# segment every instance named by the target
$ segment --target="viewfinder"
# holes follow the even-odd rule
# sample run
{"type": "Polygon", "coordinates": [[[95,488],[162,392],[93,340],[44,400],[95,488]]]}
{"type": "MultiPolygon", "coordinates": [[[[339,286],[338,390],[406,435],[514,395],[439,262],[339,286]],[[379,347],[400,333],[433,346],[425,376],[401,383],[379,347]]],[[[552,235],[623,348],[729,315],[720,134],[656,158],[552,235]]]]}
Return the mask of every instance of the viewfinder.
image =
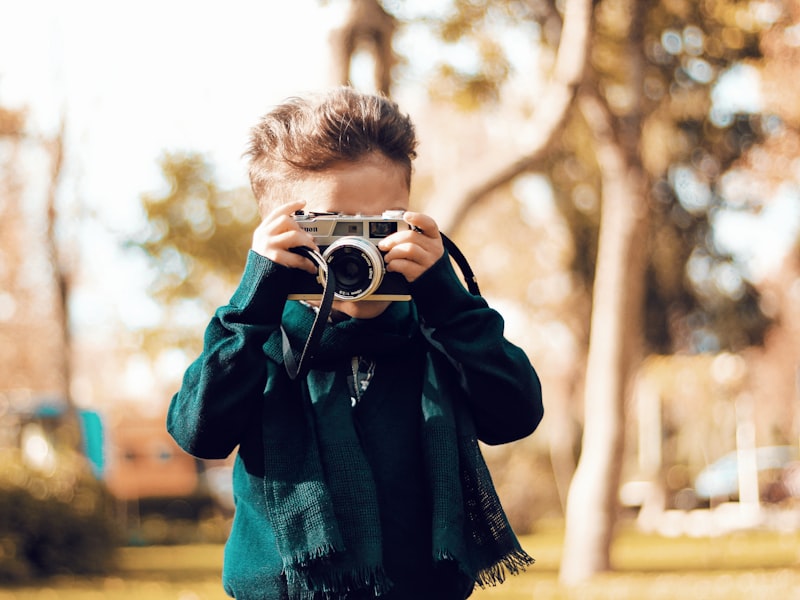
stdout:
{"type": "Polygon", "coordinates": [[[397,232],[397,221],[374,221],[369,223],[369,238],[384,238],[396,232],[397,232]]]}

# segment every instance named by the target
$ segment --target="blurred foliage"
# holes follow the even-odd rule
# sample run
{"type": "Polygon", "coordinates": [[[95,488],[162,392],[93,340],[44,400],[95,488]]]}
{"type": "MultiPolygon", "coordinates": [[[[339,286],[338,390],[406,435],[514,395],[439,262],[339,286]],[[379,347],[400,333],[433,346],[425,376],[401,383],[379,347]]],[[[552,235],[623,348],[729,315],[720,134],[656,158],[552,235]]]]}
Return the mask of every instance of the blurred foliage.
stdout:
{"type": "Polygon", "coordinates": [[[112,500],[102,484],[93,478],[89,472],[84,457],[66,450],[59,453],[58,468],[50,472],[43,472],[26,466],[17,449],[2,449],[0,456],[0,567],[0,583],[18,583],[50,576],[70,574],[103,574],[111,572],[115,567],[115,553],[119,540],[112,513],[112,500]]]}
{"type": "MultiPolygon", "coordinates": [[[[715,212],[722,209],[743,209],[724,198],[723,177],[748,149],[768,138],[777,125],[773,115],[719,114],[712,105],[712,89],[727,70],[745,60],[760,60],[759,36],[774,23],[760,18],[755,3],[733,0],[717,2],[647,1],[634,4],[626,0],[595,1],[591,49],[583,86],[599,93],[613,115],[618,143],[628,151],[632,164],[639,164],[648,180],[651,224],[645,324],[648,347],[655,352],[736,350],[761,342],[769,321],[759,309],[757,292],[737,262],[716,247],[710,222],[715,212]],[[690,266],[702,266],[703,278],[689,276],[690,266]],[[640,14],[641,22],[631,23],[640,14]]],[[[555,52],[561,25],[560,3],[543,0],[455,0],[442,21],[430,22],[443,43],[471,47],[478,66],[463,71],[444,62],[430,86],[434,97],[447,97],[458,106],[475,109],[503,98],[504,86],[515,73],[499,44],[484,52],[486,38],[501,39],[510,32],[528,33],[531,45],[541,44],[555,52]]],[[[589,289],[593,278],[599,216],[600,178],[588,124],[575,106],[562,132],[553,143],[542,167],[553,185],[559,208],[570,226],[576,247],[573,268],[589,289]]]]}
{"type": "Polygon", "coordinates": [[[646,67],[640,104],[645,116],[640,144],[643,164],[650,181],[651,235],[648,295],[646,307],[647,338],[654,350],[664,352],[688,348],[701,351],[739,350],[748,345],[761,343],[769,320],[760,312],[758,295],[739,264],[715,245],[710,223],[715,211],[733,208],[723,189],[725,175],[748,150],[769,136],[770,116],[742,114],[718,115],[711,101],[713,86],[729,68],[746,59],[759,57],[758,27],[745,28],[740,14],[748,8],[741,2],[694,3],[655,3],[647,15],[644,43],[646,67]],[[705,277],[691,277],[692,266],[705,263],[705,277]]]}
{"type": "Polygon", "coordinates": [[[446,61],[437,61],[430,79],[430,89],[434,97],[447,100],[462,108],[469,109],[478,109],[486,103],[498,101],[503,93],[502,85],[513,73],[513,64],[503,44],[503,31],[508,28],[527,30],[533,41],[539,37],[539,24],[548,25],[559,18],[554,6],[549,2],[537,1],[453,0],[443,18],[411,17],[411,20],[427,25],[442,43],[449,46],[458,46],[461,56],[471,56],[473,60],[458,64],[446,61]]]}
{"type": "Polygon", "coordinates": [[[198,334],[197,324],[188,324],[184,330],[177,324],[182,321],[174,316],[187,308],[186,302],[196,305],[206,318],[218,306],[225,301],[237,282],[249,249],[253,230],[258,222],[257,204],[248,190],[221,191],[216,185],[212,167],[203,156],[193,153],[164,154],[159,162],[166,185],[164,192],[143,194],[142,199],[148,226],[132,244],[145,252],[157,273],[150,291],[165,309],[167,328],[159,328],[150,332],[147,343],[155,348],[167,346],[196,349],[198,334]]]}

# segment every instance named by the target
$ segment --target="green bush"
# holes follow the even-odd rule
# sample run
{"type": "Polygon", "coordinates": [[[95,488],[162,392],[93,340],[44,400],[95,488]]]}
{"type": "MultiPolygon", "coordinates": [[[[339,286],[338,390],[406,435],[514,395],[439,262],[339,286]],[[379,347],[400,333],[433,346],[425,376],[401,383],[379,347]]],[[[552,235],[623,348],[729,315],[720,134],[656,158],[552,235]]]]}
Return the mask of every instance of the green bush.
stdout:
{"type": "Polygon", "coordinates": [[[0,474],[0,583],[18,583],[54,575],[71,574],[103,574],[113,569],[118,537],[114,524],[110,498],[103,486],[82,467],[80,458],[60,459],[59,469],[54,473],[45,474],[26,468],[20,461],[4,452],[0,474]]]}

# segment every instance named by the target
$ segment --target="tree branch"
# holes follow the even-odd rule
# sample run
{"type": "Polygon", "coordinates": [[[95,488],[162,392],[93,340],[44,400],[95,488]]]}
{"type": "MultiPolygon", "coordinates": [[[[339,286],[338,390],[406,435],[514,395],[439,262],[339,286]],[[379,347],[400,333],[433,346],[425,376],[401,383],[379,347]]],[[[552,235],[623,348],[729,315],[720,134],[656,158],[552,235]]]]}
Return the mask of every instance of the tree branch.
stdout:
{"type": "Polygon", "coordinates": [[[428,209],[437,220],[442,230],[452,232],[460,225],[470,208],[488,194],[534,166],[542,159],[565,120],[583,76],[588,49],[592,6],[591,0],[566,0],[562,32],[552,75],[543,93],[534,118],[536,134],[527,141],[527,150],[512,156],[508,148],[487,148],[486,157],[492,157],[488,176],[483,169],[475,177],[461,172],[444,186],[445,192],[437,197],[441,199],[428,209]]]}

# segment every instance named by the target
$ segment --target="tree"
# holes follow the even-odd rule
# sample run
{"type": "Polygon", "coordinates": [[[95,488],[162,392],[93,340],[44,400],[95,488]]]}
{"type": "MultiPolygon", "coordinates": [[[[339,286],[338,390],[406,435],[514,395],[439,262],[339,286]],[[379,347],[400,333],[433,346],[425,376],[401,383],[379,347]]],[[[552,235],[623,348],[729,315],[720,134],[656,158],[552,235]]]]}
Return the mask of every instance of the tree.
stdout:
{"type": "Polygon", "coordinates": [[[14,323],[18,317],[17,308],[21,300],[18,282],[19,274],[14,266],[22,264],[23,245],[25,222],[21,207],[21,184],[14,175],[16,171],[13,167],[14,160],[19,154],[19,145],[24,133],[25,116],[21,111],[14,111],[0,107],[0,144],[8,148],[7,155],[11,157],[8,165],[0,163],[0,254],[6,267],[0,271],[0,339],[0,360],[5,366],[0,377],[0,389],[10,390],[25,384],[17,374],[26,370],[25,366],[30,358],[30,354],[15,347],[14,341],[23,338],[23,331],[15,327],[14,323]]]}
{"type": "Polygon", "coordinates": [[[59,128],[54,137],[44,140],[43,144],[50,160],[49,184],[46,201],[46,226],[45,243],[55,295],[55,311],[60,324],[60,334],[62,350],[59,354],[64,399],[71,405],[71,390],[72,370],[71,366],[72,338],[69,314],[69,300],[71,284],[71,266],[58,237],[59,214],[58,197],[59,186],[64,163],[64,150],[66,134],[66,118],[62,115],[59,128]]]}
{"type": "MultiPolygon", "coordinates": [[[[798,89],[797,67],[800,51],[793,34],[800,25],[800,4],[796,1],[784,2],[783,10],[772,12],[773,23],[760,37],[759,47],[764,56],[764,61],[752,60],[746,63],[748,69],[759,74],[765,112],[769,112],[772,132],[763,144],[753,145],[736,164],[737,171],[746,177],[746,187],[759,193],[741,193],[739,199],[743,204],[741,212],[750,211],[764,215],[772,211],[771,197],[784,204],[800,202],[800,174],[792,167],[800,153],[800,112],[796,101],[798,89]]],[[[778,437],[779,443],[795,444],[799,433],[794,400],[800,399],[800,385],[796,368],[800,361],[800,313],[797,309],[797,281],[800,276],[800,235],[779,267],[760,276],[755,283],[760,292],[764,309],[777,325],[767,332],[764,348],[754,348],[746,355],[749,375],[754,387],[753,400],[758,408],[756,416],[757,434],[762,440],[768,433],[778,437]]]]}
{"type": "MultiPolygon", "coordinates": [[[[709,94],[718,76],[743,57],[756,56],[755,41],[758,27],[737,26],[748,7],[740,3],[696,4],[605,0],[595,4],[590,68],[583,75],[582,111],[571,110],[564,122],[568,134],[551,141],[545,162],[566,213],[575,227],[575,240],[586,252],[578,251],[576,269],[595,285],[586,387],[583,457],[602,469],[579,468],[579,473],[600,473],[585,483],[577,476],[574,494],[579,507],[568,512],[568,538],[562,578],[571,584],[607,567],[621,457],[622,410],[630,367],[637,363],[637,351],[688,347],[692,350],[737,349],[759,341],[768,322],[757,308],[757,292],[745,282],[732,294],[712,280],[687,278],[686,264],[702,255],[717,273],[737,267],[729,257],[712,243],[709,215],[725,201],[720,192],[722,176],[745,148],[765,136],[756,119],[735,117],[730,123],[715,123],[709,94]],[[599,219],[586,219],[574,204],[576,189],[594,186],[594,195],[601,198],[599,219]],[[684,177],[687,173],[709,187],[711,201],[699,207],[684,177]],[[661,244],[642,245],[646,225],[661,244]],[[624,313],[632,320],[628,335],[623,335],[620,317],[624,313]],[[623,218],[625,210],[636,211],[638,222],[623,218]],[[599,221],[600,244],[592,231],[599,221]],[[586,522],[595,524],[587,538],[586,522]],[[619,234],[622,244],[609,244],[619,234]],[[594,142],[587,153],[586,137],[594,142]],[[648,315],[644,321],[636,316],[643,311],[648,315]]],[[[559,13],[549,4],[537,13],[522,3],[455,2],[453,13],[442,30],[446,39],[480,38],[503,11],[543,21],[559,13]]],[[[484,153],[507,165],[507,177],[484,177],[496,168],[475,169],[471,178],[457,175],[477,192],[456,211],[460,217],[475,199],[536,165],[536,161],[510,162],[502,148],[490,148],[484,153]],[[473,183],[475,179],[485,182],[485,189],[473,183]]],[[[453,96],[457,102],[462,90],[497,91],[507,73],[501,71],[493,86],[485,73],[497,73],[497,59],[478,75],[467,74],[453,96]]],[[[470,198],[456,185],[455,197],[470,198]]],[[[443,72],[453,80],[453,68],[443,72]]],[[[558,53],[566,46],[561,38],[558,53]]],[[[460,206],[450,199],[447,206],[460,206]]]]}
{"type": "Polygon", "coordinates": [[[60,218],[58,203],[60,178],[64,160],[63,149],[66,136],[63,119],[60,127],[52,137],[39,136],[28,132],[25,111],[0,108],[0,143],[4,148],[4,160],[0,165],[0,184],[4,190],[0,198],[0,256],[4,256],[0,297],[0,348],[8,354],[2,362],[6,366],[0,379],[0,390],[34,396],[57,396],[70,406],[70,344],[68,303],[70,262],[63,250],[63,238],[57,232],[60,218]],[[38,165],[45,165],[44,173],[47,183],[43,214],[26,209],[23,198],[26,185],[19,175],[27,161],[36,159],[38,165]]]}
{"type": "Polygon", "coordinates": [[[568,584],[580,582],[597,572],[609,569],[610,548],[617,509],[617,491],[620,486],[624,435],[624,402],[627,382],[636,361],[633,351],[639,341],[637,324],[640,318],[645,262],[636,247],[641,247],[647,214],[642,186],[644,180],[639,164],[629,162],[629,156],[614,138],[611,121],[602,102],[591,94],[581,98],[582,111],[593,130],[602,177],[602,206],[592,299],[590,334],[584,392],[584,425],[580,459],[570,487],[566,512],[566,528],[561,580],[568,584]]]}
{"type": "MultiPolygon", "coordinates": [[[[600,179],[601,211],[594,277],[587,364],[584,388],[584,428],[580,459],[570,487],[566,512],[565,542],[560,578],[565,584],[575,584],[610,568],[610,549],[618,505],[617,494],[621,479],[625,419],[624,410],[627,382],[640,357],[633,354],[640,349],[641,315],[646,262],[640,252],[649,213],[646,203],[645,177],[638,154],[638,137],[635,133],[641,126],[641,105],[633,102],[617,121],[601,94],[593,87],[580,95],[581,114],[592,135],[600,179]]],[[[626,6],[626,18],[618,19],[612,27],[600,14],[594,30],[611,29],[609,33],[627,41],[627,83],[632,89],[641,88],[644,3],[634,2],[626,6]]]]}
{"type": "Polygon", "coordinates": [[[191,355],[199,350],[198,324],[177,318],[181,312],[197,313],[200,321],[226,300],[230,289],[236,284],[241,273],[242,261],[249,248],[253,231],[258,223],[257,206],[249,190],[220,191],[214,181],[213,169],[204,157],[195,153],[168,153],[161,158],[160,165],[166,184],[164,193],[146,193],[141,197],[147,221],[146,230],[131,244],[145,252],[158,276],[153,282],[151,292],[161,302],[164,309],[162,325],[148,332],[146,347],[154,353],[166,347],[181,348],[191,355]]]}

